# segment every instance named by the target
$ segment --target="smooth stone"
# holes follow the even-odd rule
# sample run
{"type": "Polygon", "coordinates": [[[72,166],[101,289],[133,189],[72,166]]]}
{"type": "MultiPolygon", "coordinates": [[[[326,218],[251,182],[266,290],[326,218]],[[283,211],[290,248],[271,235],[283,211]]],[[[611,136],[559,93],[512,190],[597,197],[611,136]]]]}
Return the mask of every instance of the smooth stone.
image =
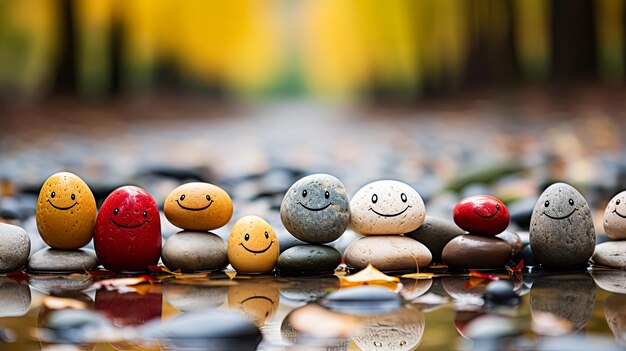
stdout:
{"type": "Polygon", "coordinates": [[[29,310],[31,302],[31,292],[27,282],[20,282],[4,277],[0,277],[0,318],[7,317],[17,317],[25,315],[29,310]]]}
{"type": "Polygon", "coordinates": [[[339,238],[345,231],[348,226],[350,215],[350,205],[345,187],[341,181],[333,176],[326,174],[313,174],[299,180],[290,187],[285,195],[280,208],[281,219],[286,229],[295,237],[306,242],[317,244],[329,243],[339,238]]]}
{"type": "Polygon", "coordinates": [[[42,327],[44,335],[42,340],[50,343],[67,344],[82,344],[94,341],[93,339],[98,335],[98,330],[110,329],[111,326],[107,319],[101,314],[92,310],[70,309],[64,309],[51,312],[44,321],[42,327]]]}
{"type": "Polygon", "coordinates": [[[400,309],[403,304],[401,297],[386,288],[374,286],[359,286],[357,287],[340,289],[330,294],[320,301],[322,305],[334,311],[346,313],[363,314],[378,314],[392,312],[400,309]]]}
{"type": "Polygon", "coordinates": [[[477,234],[489,236],[493,236],[502,232],[509,226],[510,220],[510,215],[508,210],[504,203],[497,198],[486,195],[475,195],[463,199],[456,205],[453,211],[453,216],[454,222],[462,229],[477,234]]]}
{"type": "Polygon", "coordinates": [[[37,290],[48,294],[59,291],[68,292],[73,292],[80,291],[90,288],[93,282],[93,278],[91,276],[78,278],[76,277],[67,277],[63,276],[57,277],[37,277],[33,276],[28,278],[28,284],[37,290]]]}
{"type": "Polygon", "coordinates": [[[424,222],[419,228],[405,235],[405,236],[413,238],[426,246],[432,254],[434,262],[441,262],[441,254],[446,244],[454,238],[465,233],[465,231],[460,228],[452,221],[432,216],[426,215],[424,222]]]}
{"type": "Polygon", "coordinates": [[[625,269],[626,267],[626,241],[610,241],[597,245],[593,254],[592,259],[595,264],[614,268],[625,269]]]}
{"type": "Polygon", "coordinates": [[[212,184],[199,182],[194,182],[181,185],[173,190],[167,197],[164,204],[163,209],[165,215],[169,221],[176,226],[189,231],[205,231],[217,229],[227,224],[231,218],[233,213],[233,207],[232,200],[227,192],[220,188],[212,184]]]}
{"type": "Polygon", "coordinates": [[[28,234],[21,228],[17,226],[1,223],[0,224],[0,273],[8,272],[12,272],[22,267],[27,263],[30,251],[30,239],[28,234]]]}
{"type": "Polygon", "coordinates": [[[362,238],[352,243],[346,250],[343,257],[345,264],[354,269],[361,270],[371,264],[378,269],[384,271],[417,271],[416,263],[421,270],[432,262],[432,256],[428,248],[419,242],[410,238],[397,235],[387,235],[385,236],[371,236],[362,238]]]}
{"type": "Polygon", "coordinates": [[[546,269],[570,269],[585,266],[593,254],[595,246],[595,231],[590,209],[585,199],[576,189],[565,183],[555,183],[550,186],[542,193],[533,211],[529,233],[530,237],[530,242],[534,256],[546,269]]]}
{"type": "Polygon", "coordinates": [[[618,294],[611,294],[605,301],[605,315],[608,326],[617,340],[622,344],[626,344],[626,295],[618,294]]]}
{"type": "Polygon", "coordinates": [[[487,287],[483,296],[483,297],[487,304],[492,305],[501,305],[512,306],[520,304],[520,297],[515,293],[513,284],[511,282],[502,280],[498,280],[490,283],[487,287]]]}
{"type": "Polygon", "coordinates": [[[368,184],[357,191],[350,203],[350,226],[354,231],[363,235],[380,235],[408,233],[418,228],[423,223],[425,216],[425,209],[423,200],[417,191],[408,184],[393,180],[380,180],[368,184]]]}
{"type": "Polygon", "coordinates": [[[590,273],[595,282],[598,287],[606,291],[619,294],[626,294],[626,271],[619,270],[595,270],[590,273]]]}
{"type": "Polygon", "coordinates": [[[328,245],[336,249],[343,256],[347,247],[355,241],[359,239],[365,237],[362,235],[357,233],[350,229],[347,229],[345,233],[337,240],[328,244],[328,245]]]}
{"type": "Polygon", "coordinates": [[[341,262],[341,255],[338,251],[331,247],[322,245],[299,245],[291,248],[283,252],[279,257],[277,263],[277,270],[280,275],[315,275],[328,273],[332,274],[337,267],[341,262]]]}
{"type": "Polygon", "coordinates": [[[510,258],[512,254],[512,248],[507,242],[499,238],[493,237],[488,237],[466,234],[457,237],[451,240],[445,247],[442,254],[442,259],[445,264],[454,269],[503,269],[510,258]]]}
{"type": "Polygon", "coordinates": [[[182,312],[190,312],[201,309],[206,309],[217,308],[226,302],[228,290],[228,286],[209,286],[185,284],[180,284],[168,281],[161,286],[163,286],[163,296],[172,306],[182,312]]]}
{"type": "Polygon", "coordinates": [[[215,234],[208,232],[199,232],[183,231],[172,236],[167,240],[163,248],[161,257],[164,264],[167,268],[173,271],[179,269],[184,272],[205,271],[217,270],[224,268],[228,265],[227,247],[225,241],[215,234]]]}
{"type": "Polygon", "coordinates": [[[425,330],[425,316],[417,309],[407,309],[405,308],[395,313],[370,316],[363,318],[363,324],[361,332],[353,338],[354,343],[361,350],[367,351],[372,350],[380,350],[382,345],[387,350],[415,350],[419,345],[425,330]]]}
{"type": "Polygon", "coordinates": [[[53,273],[78,272],[82,272],[96,268],[98,265],[98,261],[94,251],[88,249],[66,250],[59,250],[48,248],[39,251],[32,256],[29,261],[27,267],[29,271],[53,273]]]}
{"type": "Polygon", "coordinates": [[[236,222],[231,230],[227,247],[228,259],[233,268],[239,273],[246,274],[256,274],[267,273],[273,271],[276,265],[280,251],[278,239],[274,230],[269,223],[262,218],[257,216],[250,215],[241,218],[236,222]]]}
{"type": "Polygon", "coordinates": [[[551,313],[558,317],[566,319],[572,323],[574,331],[582,329],[591,317],[595,301],[595,295],[596,287],[592,278],[586,273],[579,274],[551,275],[538,277],[533,284],[530,293],[530,302],[531,315],[539,311],[551,313]]]}
{"type": "Polygon", "coordinates": [[[509,230],[505,230],[505,231],[495,236],[507,242],[512,248],[512,256],[514,256],[521,252],[524,247],[524,243],[520,236],[514,232],[509,230]]]}
{"type": "Polygon", "coordinates": [[[622,191],[611,199],[607,205],[604,213],[603,226],[606,233],[611,239],[626,239],[626,191],[622,191]]]}

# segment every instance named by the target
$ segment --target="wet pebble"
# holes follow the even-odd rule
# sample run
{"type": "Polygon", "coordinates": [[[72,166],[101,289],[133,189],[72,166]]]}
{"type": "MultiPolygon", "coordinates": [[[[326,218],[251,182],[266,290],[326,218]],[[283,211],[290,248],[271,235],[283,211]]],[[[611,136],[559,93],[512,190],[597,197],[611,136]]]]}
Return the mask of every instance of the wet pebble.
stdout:
{"type": "Polygon", "coordinates": [[[501,233],[495,236],[507,242],[512,248],[512,256],[514,256],[521,252],[524,246],[524,243],[520,236],[514,232],[509,230],[506,230],[501,233]]]}
{"type": "Polygon", "coordinates": [[[52,273],[59,273],[82,272],[96,268],[98,264],[98,260],[94,251],[89,249],[67,250],[60,250],[48,248],[39,251],[32,256],[29,261],[27,267],[29,271],[52,273]]]}
{"type": "Polygon", "coordinates": [[[512,306],[518,305],[520,302],[520,298],[514,291],[513,284],[507,281],[502,280],[498,280],[490,283],[487,287],[483,296],[485,302],[489,305],[495,306],[499,305],[512,306]]]}
{"type": "Polygon", "coordinates": [[[500,233],[508,227],[510,220],[510,216],[507,207],[498,199],[492,196],[484,195],[474,195],[466,198],[457,203],[453,211],[454,222],[462,229],[472,233],[481,235],[492,236],[500,233]]]}
{"type": "Polygon", "coordinates": [[[287,249],[279,256],[277,264],[277,270],[280,275],[309,275],[332,274],[337,266],[341,263],[341,256],[338,251],[331,247],[323,245],[300,245],[287,249]]]}
{"type": "Polygon", "coordinates": [[[403,304],[402,299],[395,293],[385,288],[373,286],[358,286],[360,287],[347,288],[341,289],[330,294],[321,301],[322,305],[332,310],[345,313],[364,314],[372,314],[392,312],[401,308],[403,304]]]}
{"type": "Polygon", "coordinates": [[[603,224],[606,234],[613,239],[626,239],[626,191],[623,191],[612,198],[607,205],[605,210],[603,224]]]}
{"type": "Polygon", "coordinates": [[[179,269],[184,272],[207,271],[222,269],[228,265],[227,245],[223,239],[213,233],[207,232],[200,232],[184,231],[174,235],[167,240],[162,251],[162,260],[165,266],[172,271],[179,269]]]}
{"type": "Polygon", "coordinates": [[[429,265],[432,260],[432,255],[426,246],[415,240],[407,237],[394,235],[376,235],[362,238],[354,242],[345,250],[343,258],[345,263],[351,268],[359,270],[364,268],[370,263],[375,267],[383,271],[416,271],[418,264],[420,269],[429,265]]]}
{"type": "Polygon", "coordinates": [[[451,268],[458,269],[503,269],[510,258],[512,253],[512,248],[507,242],[499,238],[493,237],[486,237],[467,234],[452,239],[445,247],[442,254],[442,261],[451,268]]]}
{"type": "Polygon", "coordinates": [[[21,228],[17,226],[1,223],[0,224],[0,273],[14,271],[24,266],[27,262],[30,251],[30,239],[28,234],[21,228]]]}
{"type": "Polygon", "coordinates": [[[615,268],[622,269],[626,268],[626,241],[610,241],[597,245],[593,254],[592,259],[595,264],[615,268]]]}
{"type": "Polygon", "coordinates": [[[432,254],[434,262],[441,262],[441,254],[446,244],[454,238],[460,235],[465,234],[464,230],[460,228],[452,221],[441,218],[426,215],[424,222],[419,228],[405,235],[418,241],[426,246],[432,254]]]}

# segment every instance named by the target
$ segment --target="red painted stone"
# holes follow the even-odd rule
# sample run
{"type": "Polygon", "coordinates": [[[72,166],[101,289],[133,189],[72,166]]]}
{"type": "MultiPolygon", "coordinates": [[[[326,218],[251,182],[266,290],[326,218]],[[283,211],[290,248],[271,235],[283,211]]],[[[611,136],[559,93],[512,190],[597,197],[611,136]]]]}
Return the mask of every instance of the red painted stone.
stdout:
{"type": "Polygon", "coordinates": [[[486,195],[476,195],[461,200],[455,207],[453,213],[454,222],[462,229],[474,234],[487,235],[495,235],[501,233],[508,227],[510,220],[510,215],[506,206],[498,199],[494,197],[486,195]]]}
{"type": "Polygon", "coordinates": [[[94,245],[99,262],[107,269],[114,271],[125,271],[129,272],[148,271],[148,266],[157,264],[161,254],[162,243],[161,234],[160,218],[157,206],[153,198],[143,189],[133,186],[124,186],[113,191],[105,200],[98,214],[94,231],[94,245]]]}

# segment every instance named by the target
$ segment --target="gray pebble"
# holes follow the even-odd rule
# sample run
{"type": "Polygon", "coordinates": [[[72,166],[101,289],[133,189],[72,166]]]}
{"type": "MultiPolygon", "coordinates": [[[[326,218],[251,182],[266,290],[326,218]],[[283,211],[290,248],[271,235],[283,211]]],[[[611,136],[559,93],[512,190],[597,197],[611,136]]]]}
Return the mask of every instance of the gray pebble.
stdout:
{"type": "Polygon", "coordinates": [[[331,247],[323,245],[299,245],[286,250],[279,256],[277,263],[277,270],[280,275],[309,275],[332,274],[337,267],[341,262],[341,254],[335,249],[331,247]]]}
{"type": "Polygon", "coordinates": [[[27,262],[30,251],[30,239],[27,233],[22,228],[12,225],[0,223],[0,272],[12,272],[24,266],[27,262]]]}
{"type": "Polygon", "coordinates": [[[606,291],[619,294],[626,294],[626,272],[619,270],[595,270],[590,273],[595,282],[598,287],[606,291]]]}
{"type": "Polygon", "coordinates": [[[441,256],[443,249],[448,242],[459,235],[465,234],[465,231],[458,227],[453,221],[427,215],[426,216],[424,222],[419,228],[405,235],[406,236],[414,239],[425,245],[430,251],[433,257],[433,261],[437,262],[441,262],[441,256]]]}
{"type": "Polygon", "coordinates": [[[36,252],[30,259],[28,263],[28,270],[37,272],[54,273],[81,272],[95,268],[99,265],[94,251],[88,249],[66,250],[60,250],[48,248],[36,252]]]}
{"type": "Polygon", "coordinates": [[[221,269],[227,266],[228,262],[227,249],[226,242],[218,236],[209,232],[200,232],[184,231],[171,236],[166,242],[162,251],[162,260],[164,264],[168,269],[173,270],[179,269],[184,272],[207,271],[221,269]]]}
{"type": "Polygon", "coordinates": [[[592,259],[595,264],[615,268],[622,269],[626,269],[626,241],[610,241],[597,245],[593,254],[592,259]]]}
{"type": "Polygon", "coordinates": [[[344,257],[344,261],[349,267],[360,270],[364,268],[370,263],[379,270],[386,271],[417,271],[416,263],[422,269],[430,264],[432,260],[432,256],[427,247],[415,240],[402,236],[394,235],[381,236],[370,236],[362,238],[354,242],[345,250],[344,257]]]}
{"type": "Polygon", "coordinates": [[[555,183],[547,188],[542,194],[537,202],[532,215],[530,229],[530,241],[534,257],[547,268],[574,268],[586,265],[595,248],[595,232],[590,210],[585,198],[575,189],[566,183],[555,183]]]}

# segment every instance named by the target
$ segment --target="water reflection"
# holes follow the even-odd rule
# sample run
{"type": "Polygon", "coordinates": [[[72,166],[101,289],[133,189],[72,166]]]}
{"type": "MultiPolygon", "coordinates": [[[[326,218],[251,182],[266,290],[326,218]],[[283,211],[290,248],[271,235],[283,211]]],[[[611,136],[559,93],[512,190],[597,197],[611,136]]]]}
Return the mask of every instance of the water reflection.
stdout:
{"type": "Polygon", "coordinates": [[[162,295],[160,289],[143,294],[136,292],[129,292],[121,293],[115,290],[100,289],[96,291],[95,300],[95,309],[103,313],[111,322],[115,327],[138,326],[154,319],[160,319],[162,312],[162,295]]]}
{"type": "Polygon", "coordinates": [[[270,279],[260,277],[253,280],[238,280],[238,285],[229,286],[227,294],[229,308],[242,311],[246,316],[250,320],[258,326],[264,325],[267,320],[272,317],[278,308],[280,300],[279,295],[279,289],[275,281],[270,279]]]}
{"type": "Polygon", "coordinates": [[[621,343],[626,345],[626,295],[612,293],[605,301],[605,314],[608,326],[617,340],[621,343]]]}
{"type": "Polygon", "coordinates": [[[45,276],[37,276],[28,278],[28,283],[35,289],[48,294],[54,291],[81,291],[89,288],[93,282],[93,277],[86,275],[79,277],[73,277],[53,276],[49,277],[45,276]]]}
{"type": "Polygon", "coordinates": [[[612,270],[608,270],[606,271],[593,271],[591,274],[596,284],[602,289],[611,292],[619,294],[626,294],[626,272],[622,271],[612,270]]]}
{"type": "Polygon", "coordinates": [[[31,302],[31,292],[28,284],[24,281],[19,282],[10,278],[0,277],[0,317],[16,317],[25,315],[29,310],[31,302]]]}
{"type": "Polygon", "coordinates": [[[410,302],[423,295],[430,290],[433,284],[433,279],[423,279],[419,280],[413,279],[401,279],[402,287],[400,294],[405,300],[410,302]]]}
{"type": "Polygon", "coordinates": [[[358,318],[351,316],[330,311],[314,303],[294,309],[282,321],[280,329],[283,342],[289,350],[298,350],[302,349],[311,350],[319,350],[332,351],[347,350],[351,336],[360,329],[360,323],[358,318]]]}
{"type": "Polygon", "coordinates": [[[362,350],[366,351],[371,350],[414,350],[419,346],[425,329],[425,320],[423,314],[416,309],[405,308],[397,312],[389,314],[368,316],[363,319],[363,325],[361,334],[353,338],[354,343],[362,350]]]}
{"type": "Polygon", "coordinates": [[[200,285],[182,284],[175,281],[167,281],[162,284],[163,295],[167,302],[177,309],[182,312],[187,312],[200,309],[217,308],[226,302],[228,291],[228,286],[210,286],[200,285]]]}
{"type": "Polygon", "coordinates": [[[295,278],[291,279],[283,279],[284,284],[281,284],[280,293],[281,303],[282,303],[292,306],[301,306],[309,302],[317,300],[327,295],[328,293],[338,289],[340,281],[336,275],[313,278],[305,278],[299,279],[295,278]]]}

